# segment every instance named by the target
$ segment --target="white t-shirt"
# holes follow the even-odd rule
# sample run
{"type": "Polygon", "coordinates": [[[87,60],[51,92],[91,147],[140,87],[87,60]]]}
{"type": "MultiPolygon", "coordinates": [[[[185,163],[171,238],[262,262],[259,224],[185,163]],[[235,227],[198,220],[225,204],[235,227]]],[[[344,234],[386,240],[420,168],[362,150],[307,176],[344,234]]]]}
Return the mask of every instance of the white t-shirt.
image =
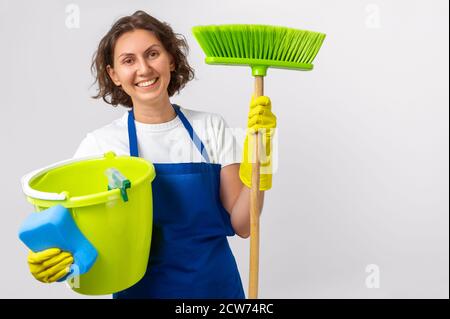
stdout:
{"type": "MultiPolygon", "coordinates": [[[[175,163],[206,162],[191,139],[180,118],[176,116],[172,121],[158,124],[146,124],[135,121],[138,144],[139,155],[152,163],[175,163]]],[[[191,110],[180,107],[181,111],[185,116],[205,146],[211,163],[221,164],[222,167],[235,163],[240,163],[242,158],[242,151],[232,131],[228,126],[223,118],[219,114],[191,110]]],[[[101,155],[109,151],[113,151],[118,155],[129,155],[128,123],[128,111],[122,117],[105,126],[87,134],[75,153],[74,158],[96,155],[101,155]]]]}

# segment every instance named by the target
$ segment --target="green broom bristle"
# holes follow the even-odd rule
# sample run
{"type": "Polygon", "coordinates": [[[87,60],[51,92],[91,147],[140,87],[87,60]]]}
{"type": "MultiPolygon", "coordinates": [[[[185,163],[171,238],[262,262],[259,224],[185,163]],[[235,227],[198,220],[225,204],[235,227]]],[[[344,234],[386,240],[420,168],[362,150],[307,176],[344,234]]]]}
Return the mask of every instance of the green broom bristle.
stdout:
{"type": "Polygon", "coordinates": [[[306,30],[300,30],[279,26],[257,25],[221,25],[197,26],[193,28],[193,33],[207,57],[206,62],[210,64],[245,64],[254,67],[273,67],[309,70],[313,67],[312,63],[318,52],[325,38],[325,34],[306,30]]]}

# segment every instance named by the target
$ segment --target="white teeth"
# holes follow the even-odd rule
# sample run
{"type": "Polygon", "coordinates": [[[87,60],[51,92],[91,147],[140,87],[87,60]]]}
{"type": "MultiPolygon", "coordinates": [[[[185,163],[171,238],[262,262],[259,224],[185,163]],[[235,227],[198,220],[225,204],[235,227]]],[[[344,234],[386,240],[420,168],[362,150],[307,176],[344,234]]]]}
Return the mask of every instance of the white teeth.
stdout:
{"type": "Polygon", "coordinates": [[[155,83],[157,79],[157,78],[154,79],[150,81],[142,82],[141,82],[137,84],[137,86],[142,87],[146,87],[151,85],[155,83]]]}

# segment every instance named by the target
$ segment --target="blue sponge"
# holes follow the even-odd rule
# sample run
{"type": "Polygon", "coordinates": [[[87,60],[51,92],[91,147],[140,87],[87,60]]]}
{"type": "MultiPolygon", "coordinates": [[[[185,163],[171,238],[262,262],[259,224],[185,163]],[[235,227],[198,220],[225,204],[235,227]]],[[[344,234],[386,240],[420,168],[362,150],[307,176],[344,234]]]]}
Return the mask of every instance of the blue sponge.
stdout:
{"type": "Polygon", "coordinates": [[[22,224],[19,230],[19,238],[28,248],[35,252],[54,247],[72,253],[74,260],[69,276],[74,275],[79,275],[87,272],[93,265],[97,257],[97,252],[95,248],[86,238],[77,227],[68,209],[61,205],[57,205],[37,213],[31,213],[22,224]]]}

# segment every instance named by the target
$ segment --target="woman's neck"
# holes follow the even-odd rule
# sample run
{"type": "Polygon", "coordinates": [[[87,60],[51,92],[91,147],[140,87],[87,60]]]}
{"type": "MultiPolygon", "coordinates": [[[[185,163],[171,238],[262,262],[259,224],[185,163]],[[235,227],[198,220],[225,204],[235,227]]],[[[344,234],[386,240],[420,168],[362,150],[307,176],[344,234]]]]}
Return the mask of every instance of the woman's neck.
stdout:
{"type": "Polygon", "coordinates": [[[165,101],[167,102],[151,105],[145,105],[137,103],[134,104],[133,109],[134,117],[137,122],[148,124],[156,124],[168,122],[172,120],[176,117],[176,113],[171,104],[169,100],[165,101]]]}

